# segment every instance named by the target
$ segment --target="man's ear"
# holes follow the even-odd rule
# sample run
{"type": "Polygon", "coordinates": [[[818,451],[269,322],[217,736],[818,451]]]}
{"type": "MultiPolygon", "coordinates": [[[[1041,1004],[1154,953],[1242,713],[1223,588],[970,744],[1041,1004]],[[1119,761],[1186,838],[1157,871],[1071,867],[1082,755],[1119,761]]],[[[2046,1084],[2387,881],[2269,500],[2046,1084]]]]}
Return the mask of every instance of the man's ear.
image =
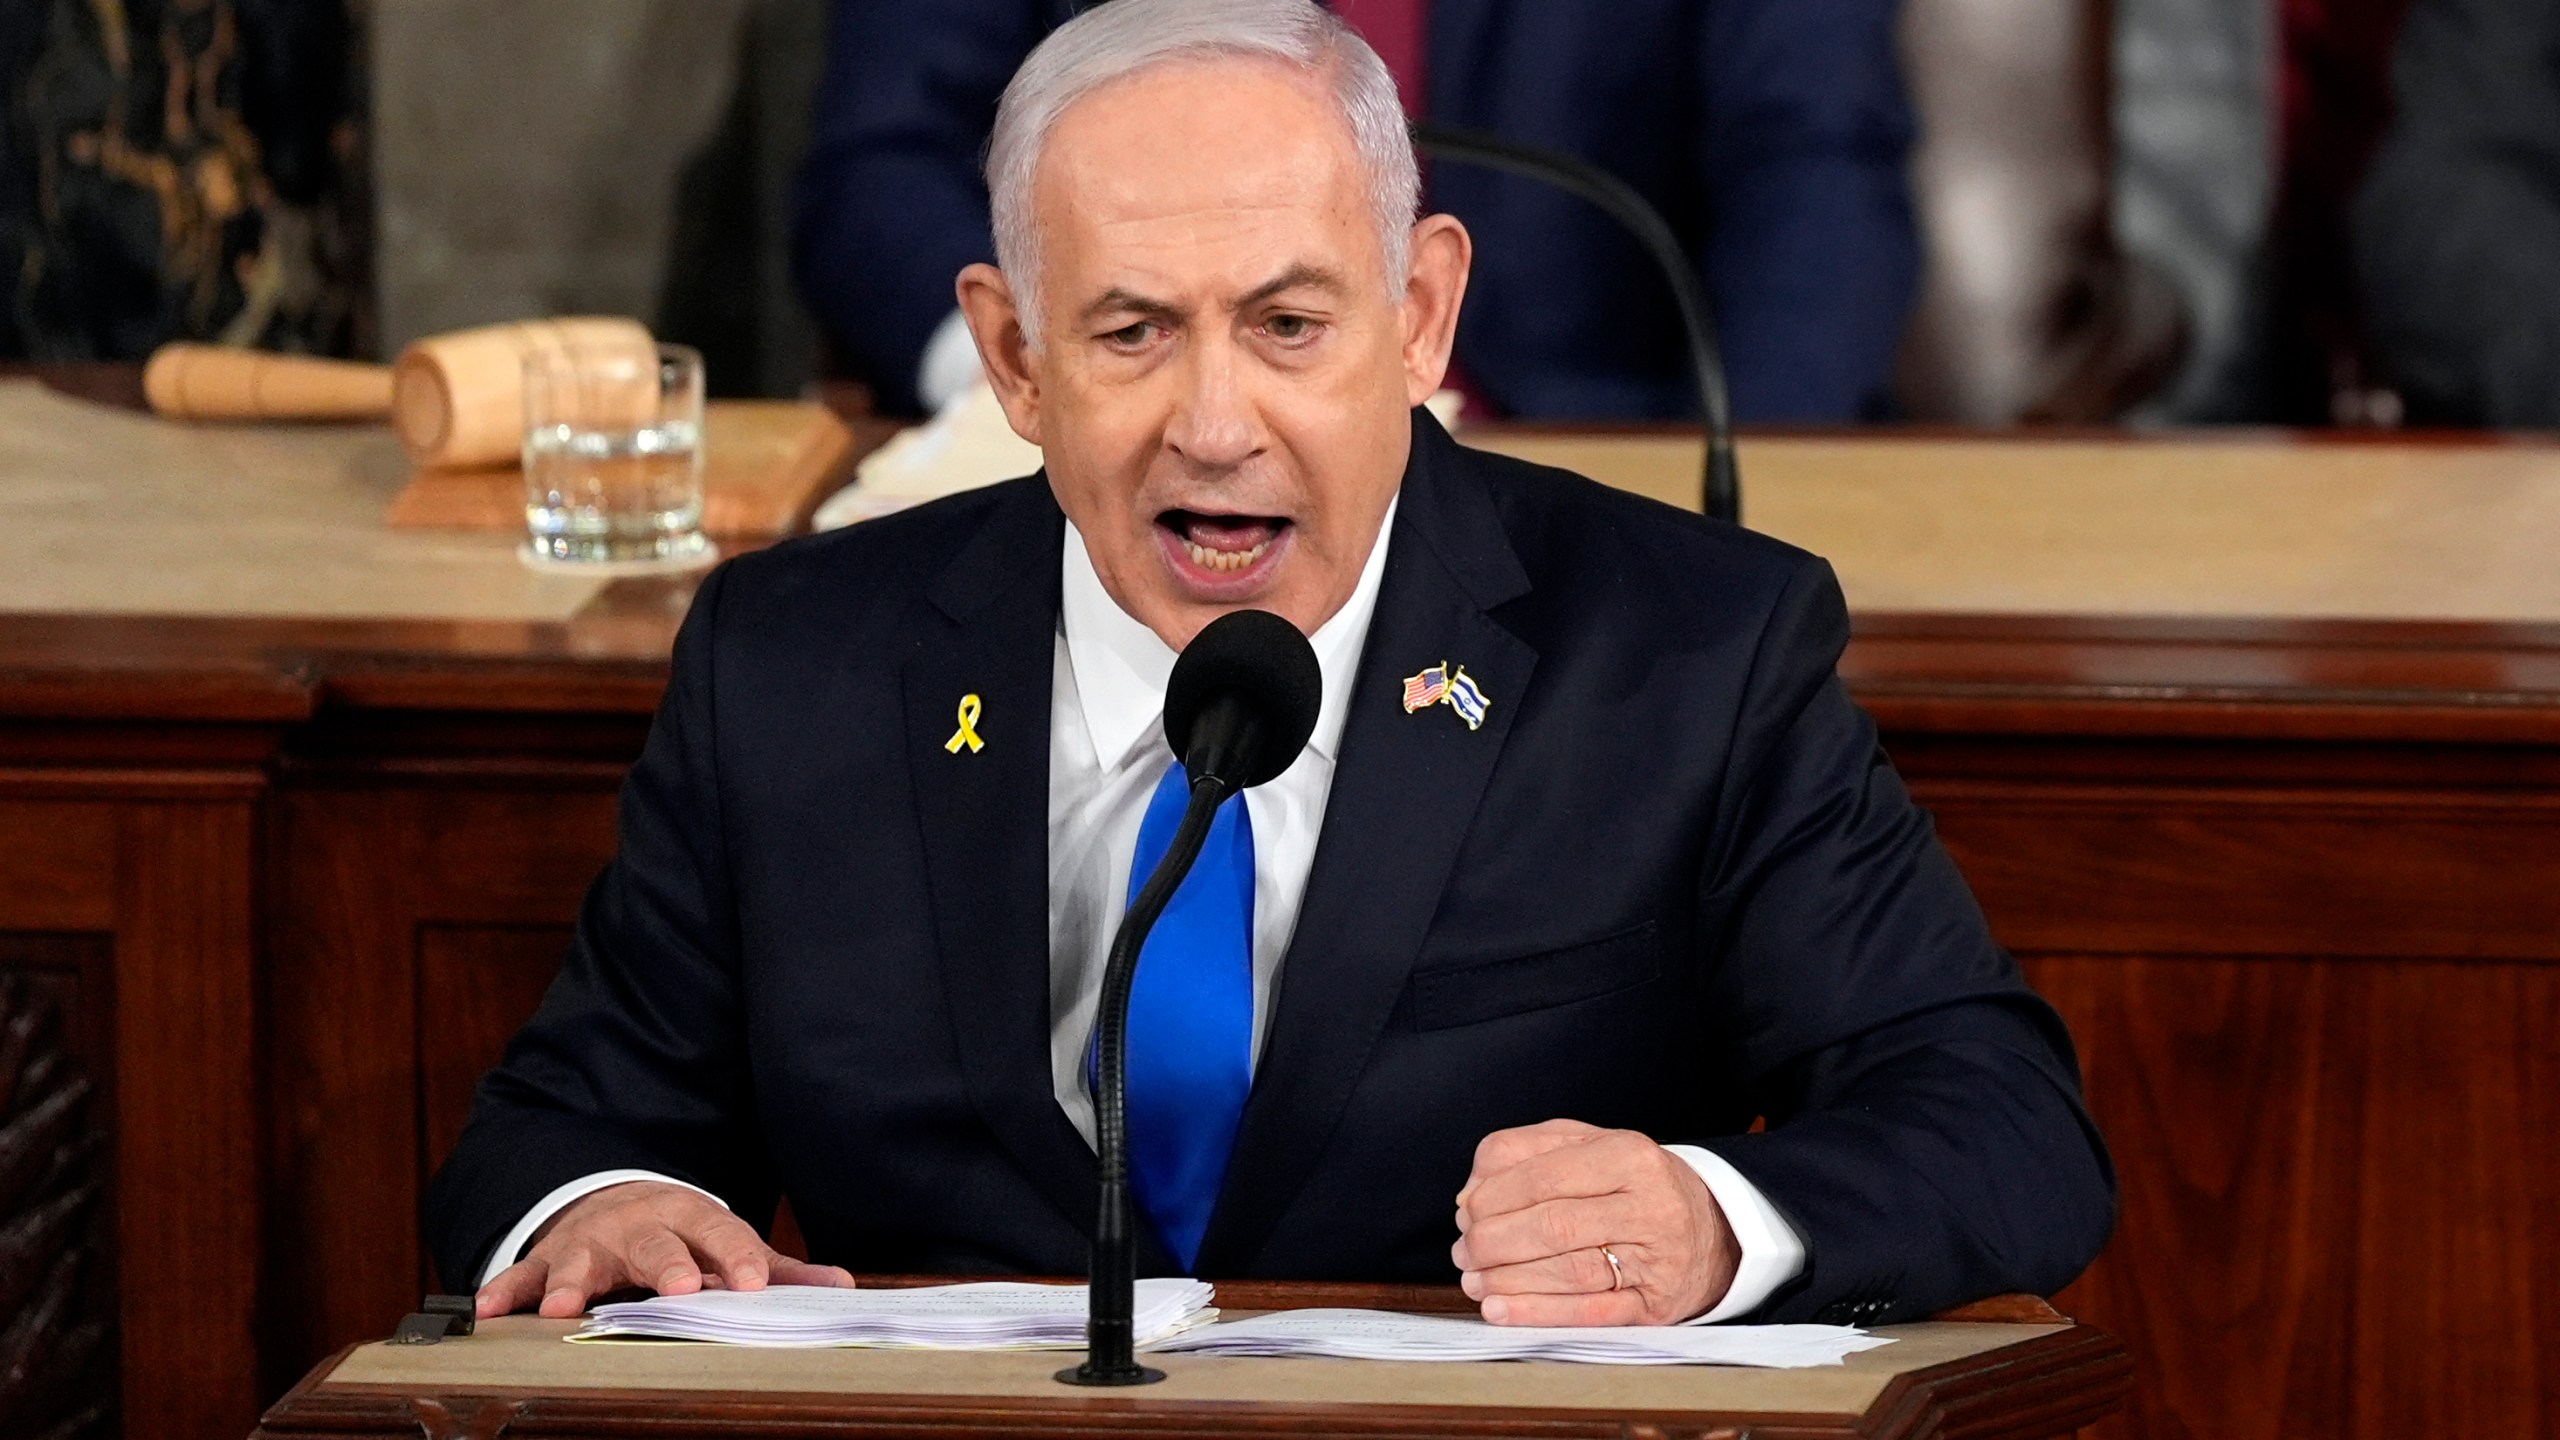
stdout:
{"type": "Polygon", "coordinates": [[[978,349],[984,371],[1017,434],[1029,444],[1041,445],[1039,384],[1011,285],[1001,271],[992,265],[980,263],[968,266],[959,274],[956,285],[958,303],[978,349]]]}
{"type": "Polygon", "coordinates": [[[1403,352],[1408,379],[1408,405],[1420,405],[1440,388],[1448,372],[1454,345],[1454,334],[1471,271],[1472,240],[1462,223],[1452,216],[1440,213],[1419,221],[1412,234],[1412,266],[1402,310],[1404,327],[1403,352]]]}

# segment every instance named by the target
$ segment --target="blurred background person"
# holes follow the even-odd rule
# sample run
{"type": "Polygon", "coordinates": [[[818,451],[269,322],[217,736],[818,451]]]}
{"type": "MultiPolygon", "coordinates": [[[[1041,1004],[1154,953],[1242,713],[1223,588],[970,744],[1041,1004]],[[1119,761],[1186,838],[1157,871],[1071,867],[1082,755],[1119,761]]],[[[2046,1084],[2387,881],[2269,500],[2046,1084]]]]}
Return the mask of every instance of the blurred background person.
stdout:
{"type": "MultiPolygon", "coordinates": [[[[1920,255],[1905,170],[1915,129],[1898,70],[1896,0],[1617,0],[1335,0],[1395,70],[1409,114],[1579,155],[1626,179],[1663,211],[1692,253],[1714,309],[1740,420],[1835,422],[1886,418],[1895,356],[1919,281],[1920,255]]],[[[992,254],[980,160],[1003,81],[1046,33],[1080,8],[1069,0],[838,0],[794,222],[795,273],[823,329],[888,410],[934,409],[975,382],[978,362],[953,305],[953,276],[992,254]]],[[[1586,203],[1530,181],[1445,162],[1431,169],[1431,207],[1457,214],[1477,236],[1478,260],[1457,354],[1464,387],[1497,414],[1544,418],[1673,418],[1695,413],[1684,340],[1662,281],[1635,243],[1586,203]]]]}
{"type": "Polygon", "coordinates": [[[2560,7],[2549,0],[2418,0],[2402,32],[2395,71],[2396,119],[2355,208],[2357,259],[2378,357],[2420,421],[2503,427],[2560,427],[2560,7]]]}

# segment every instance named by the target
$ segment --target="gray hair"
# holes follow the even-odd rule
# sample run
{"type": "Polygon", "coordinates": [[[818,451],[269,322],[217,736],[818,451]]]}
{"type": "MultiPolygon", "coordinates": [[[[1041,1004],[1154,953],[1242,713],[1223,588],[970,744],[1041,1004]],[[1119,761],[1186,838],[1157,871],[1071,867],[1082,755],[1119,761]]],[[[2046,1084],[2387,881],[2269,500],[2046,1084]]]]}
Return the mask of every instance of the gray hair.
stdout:
{"type": "Polygon", "coordinates": [[[1057,29],[1027,58],[1002,95],[986,162],[997,258],[1013,289],[1026,341],[1039,348],[1039,243],[1030,197],[1040,154],[1055,123],[1075,102],[1098,89],[1171,61],[1226,57],[1275,59],[1321,75],[1328,81],[1361,157],[1383,247],[1390,300],[1401,300],[1410,262],[1411,231],[1419,210],[1419,169],[1393,78],[1376,53],[1337,16],[1308,0],[1113,0],[1085,11],[1057,29]]]}

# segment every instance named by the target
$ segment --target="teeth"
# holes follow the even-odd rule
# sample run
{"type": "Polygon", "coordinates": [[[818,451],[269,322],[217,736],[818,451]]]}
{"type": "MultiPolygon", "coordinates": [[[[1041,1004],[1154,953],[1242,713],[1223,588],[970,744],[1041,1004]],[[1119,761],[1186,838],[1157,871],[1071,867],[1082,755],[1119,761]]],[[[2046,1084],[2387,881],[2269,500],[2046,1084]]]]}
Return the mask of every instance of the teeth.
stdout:
{"type": "Polygon", "coordinates": [[[1189,554],[1195,563],[1205,569],[1223,573],[1240,572],[1258,562],[1269,550],[1271,542],[1267,540],[1245,551],[1220,551],[1186,540],[1185,544],[1189,554]]]}

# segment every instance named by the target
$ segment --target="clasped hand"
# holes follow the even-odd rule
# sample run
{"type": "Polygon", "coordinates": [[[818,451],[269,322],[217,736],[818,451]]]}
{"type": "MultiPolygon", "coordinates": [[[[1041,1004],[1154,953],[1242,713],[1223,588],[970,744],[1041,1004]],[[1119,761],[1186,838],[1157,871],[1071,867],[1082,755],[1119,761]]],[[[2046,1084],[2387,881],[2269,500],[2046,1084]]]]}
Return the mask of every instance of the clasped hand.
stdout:
{"type": "Polygon", "coordinates": [[[715,1202],[686,1187],[651,1181],[632,1181],[600,1189],[563,1208],[539,1233],[523,1259],[496,1275],[476,1293],[476,1312],[482,1319],[538,1306],[545,1317],[568,1318],[582,1314],[596,1296],[636,1286],[669,1295],[691,1294],[708,1287],[752,1291],[774,1284],[850,1287],[856,1283],[847,1271],[791,1258],[772,1249],[751,1226],[715,1202]]]}
{"type": "Polygon", "coordinates": [[[1638,1132],[1604,1130],[1577,1121],[1558,1120],[1492,1134],[1478,1145],[1472,1174],[1456,1198],[1459,1239],[1451,1251],[1466,1291],[1490,1323],[1529,1326],[1676,1324],[1711,1310],[1731,1286],[1739,1261],[1739,1246],[1721,1207],[1698,1174],[1684,1160],[1638,1132]]]}

